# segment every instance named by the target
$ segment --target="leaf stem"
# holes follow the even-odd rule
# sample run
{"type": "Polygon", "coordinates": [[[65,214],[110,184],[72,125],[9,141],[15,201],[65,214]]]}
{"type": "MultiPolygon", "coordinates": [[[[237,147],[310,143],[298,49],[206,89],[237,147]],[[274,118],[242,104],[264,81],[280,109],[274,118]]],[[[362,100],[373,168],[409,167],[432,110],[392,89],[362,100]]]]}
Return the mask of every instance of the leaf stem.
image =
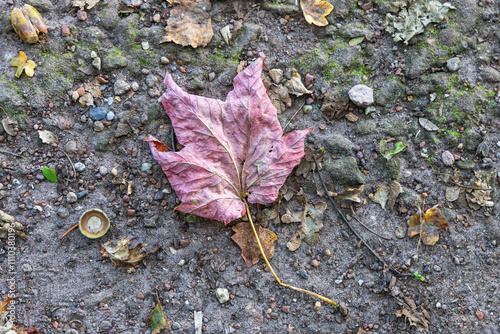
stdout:
{"type": "Polygon", "coordinates": [[[308,290],[297,287],[284,283],[280,280],[275,272],[265,254],[260,240],[258,234],[251,217],[251,213],[249,209],[248,203],[243,199],[246,209],[248,218],[258,245],[262,256],[268,267],[279,285],[283,286],[290,289],[311,295],[324,301],[332,305],[337,308],[341,307],[340,308],[341,313],[345,316],[348,316],[349,312],[345,307],[334,301],[328,298],[308,290]]]}

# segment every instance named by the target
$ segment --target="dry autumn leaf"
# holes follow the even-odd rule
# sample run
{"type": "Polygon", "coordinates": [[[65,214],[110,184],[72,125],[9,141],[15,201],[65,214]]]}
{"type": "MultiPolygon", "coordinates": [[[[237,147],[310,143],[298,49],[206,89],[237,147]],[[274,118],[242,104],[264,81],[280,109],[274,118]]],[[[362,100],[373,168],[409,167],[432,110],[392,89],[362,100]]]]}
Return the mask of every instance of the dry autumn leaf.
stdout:
{"type": "Polygon", "coordinates": [[[297,96],[301,96],[304,94],[312,94],[312,91],[308,90],[304,85],[301,80],[301,76],[295,68],[291,68],[291,78],[286,84],[287,88],[289,89],[289,93],[297,96]]]}
{"type": "Polygon", "coordinates": [[[302,9],[304,17],[309,24],[314,24],[318,26],[324,26],[328,25],[328,20],[327,22],[326,16],[330,14],[334,7],[327,1],[319,0],[300,0],[301,9],[302,9]]]}
{"type": "MultiPolygon", "coordinates": [[[[244,221],[233,227],[232,230],[237,233],[233,235],[232,238],[242,250],[241,254],[248,268],[258,263],[261,257],[261,254],[256,240],[252,232],[252,228],[249,222],[244,221]]],[[[271,259],[274,253],[274,245],[277,241],[277,237],[274,232],[256,225],[257,232],[259,236],[261,243],[267,258],[271,259]]]]}
{"type": "Polygon", "coordinates": [[[439,229],[443,230],[448,231],[449,224],[446,219],[441,213],[439,209],[435,208],[429,208],[425,213],[423,217],[419,214],[416,214],[410,217],[408,221],[409,228],[408,231],[408,236],[411,238],[420,234],[420,238],[425,245],[434,245],[439,239],[439,229]]]}
{"type": "Polygon", "coordinates": [[[20,51],[19,53],[19,57],[15,58],[14,58],[10,61],[10,65],[13,66],[17,67],[16,76],[18,78],[22,75],[23,71],[25,72],[27,76],[32,77],[34,74],[34,68],[38,67],[37,66],[36,63],[31,60],[28,60],[24,52],[20,51]]]}
{"type": "Polygon", "coordinates": [[[110,257],[115,267],[122,266],[133,266],[137,264],[141,261],[146,257],[148,253],[141,248],[147,244],[139,244],[132,248],[129,248],[130,242],[130,238],[124,238],[120,240],[113,246],[114,242],[110,241],[106,243],[102,246],[100,250],[101,254],[105,257],[110,257]]]}
{"type": "Polygon", "coordinates": [[[301,225],[295,235],[291,237],[291,238],[287,244],[288,250],[294,251],[299,248],[300,245],[303,239],[307,244],[311,244],[317,241],[319,237],[317,232],[323,227],[323,212],[327,209],[327,204],[321,201],[314,206],[306,202],[304,211],[293,213],[288,213],[282,216],[281,220],[284,223],[300,222],[301,225]]]}
{"type": "Polygon", "coordinates": [[[170,17],[167,21],[167,25],[165,28],[166,34],[160,43],[171,42],[185,46],[191,45],[194,49],[199,46],[206,46],[211,40],[213,36],[213,31],[211,23],[211,16],[203,10],[205,4],[205,0],[181,0],[177,1],[170,1],[170,3],[180,3],[170,11],[170,17]]]}

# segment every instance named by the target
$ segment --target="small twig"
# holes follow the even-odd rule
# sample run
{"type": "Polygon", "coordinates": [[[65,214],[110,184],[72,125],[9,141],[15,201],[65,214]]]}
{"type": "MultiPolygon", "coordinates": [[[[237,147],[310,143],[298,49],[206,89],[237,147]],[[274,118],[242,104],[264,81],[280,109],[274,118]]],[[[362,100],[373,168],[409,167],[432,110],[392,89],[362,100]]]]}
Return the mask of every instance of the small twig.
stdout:
{"type": "Polygon", "coordinates": [[[374,231],[370,228],[364,224],[357,218],[354,216],[350,216],[353,218],[361,225],[370,232],[379,237],[386,240],[392,240],[392,238],[383,236],[374,231]]]}
{"type": "Polygon", "coordinates": [[[398,276],[399,272],[394,269],[385,262],[371,247],[354,229],[340,210],[330,195],[322,178],[319,172],[319,168],[316,157],[313,154],[313,158],[315,163],[316,171],[318,175],[320,181],[326,193],[329,200],[336,211],[343,221],[356,236],[374,256],[388,268],[394,275],[398,276]]]}
{"type": "Polygon", "coordinates": [[[76,224],[66,231],[60,238],[61,239],[62,239],[72,231],[78,227],[79,225],[78,223],[76,224]]]}
{"type": "Polygon", "coordinates": [[[8,154],[18,157],[22,158],[23,156],[12,152],[1,150],[0,149],[0,153],[4,154],[8,154]]]}
{"type": "Polygon", "coordinates": [[[302,108],[305,104],[305,102],[302,103],[302,104],[297,110],[294,114],[287,122],[283,129],[283,131],[284,133],[286,129],[290,122],[295,118],[298,113],[302,108]]]}
{"type": "Polygon", "coordinates": [[[330,299],[318,294],[311,291],[307,290],[287,284],[282,282],[275,273],[266,256],[256,229],[253,222],[249,208],[248,203],[244,200],[243,200],[245,204],[247,215],[258,245],[260,251],[263,258],[274,277],[278,283],[280,285],[291,289],[297,291],[311,295],[320,299],[330,304],[339,309],[342,314],[347,317],[349,314],[348,310],[343,306],[337,303],[330,299]]]}
{"type": "Polygon", "coordinates": [[[171,135],[172,141],[172,152],[175,152],[176,151],[175,144],[175,132],[173,128],[172,129],[172,137],[171,135]]]}
{"type": "Polygon", "coordinates": [[[73,172],[73,176],[76,180],[77,175],[74,165],[68,154],[63,150],[59,148],[56,148],[60,151],[67,157],[71,165],[73,172]]]}
{"type": "Polygon", "coordinates": [[[212,17],[222,12],[231,8],[232,8],[232,6],[228,6],[224,8],[220,10],[219,10],[216,12],[212,14],[210,14],[210,17],[212,17]]]}

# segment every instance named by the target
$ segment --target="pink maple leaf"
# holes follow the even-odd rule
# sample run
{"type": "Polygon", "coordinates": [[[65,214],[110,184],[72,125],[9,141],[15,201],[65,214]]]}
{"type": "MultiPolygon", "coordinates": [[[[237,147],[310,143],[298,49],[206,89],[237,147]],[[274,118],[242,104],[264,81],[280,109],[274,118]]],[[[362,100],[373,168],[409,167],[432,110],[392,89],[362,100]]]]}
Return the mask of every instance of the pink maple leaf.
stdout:
{"type": "Polygon", "coordinates": [[[244,199],[251,203],[265,204],[273,202],[278,197],[278,192],[288,176],[304,155],[304,138],[313,128],[294,131],[284,136],[277,117],[277,110],[272,104],[260,77],[264,63],[265,56],[261,53],[259,58],[234,78],[234,89],[229,93],[225,102],[219,100],[188,94],[174,82],[170,74],[166,75],[165,82],[167,89],[163,96],[163,104],[174,128],[178,142],[185,147],[178,152],[168,152],[167,147],[152,136],[147,137],[154,158],[158,161],[182,203],[176,209],[183,212],[228,223],[243,216],[246,210],[244,199]]]}

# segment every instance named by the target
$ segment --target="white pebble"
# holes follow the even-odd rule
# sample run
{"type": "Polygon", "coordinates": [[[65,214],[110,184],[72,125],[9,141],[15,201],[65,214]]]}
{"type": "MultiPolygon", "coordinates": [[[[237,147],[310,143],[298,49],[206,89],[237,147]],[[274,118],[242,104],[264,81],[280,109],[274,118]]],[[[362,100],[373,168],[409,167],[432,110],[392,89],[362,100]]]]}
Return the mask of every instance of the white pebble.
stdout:
{"type": "Polygon", "coordinates": [[[221,304],[225,303],[229,301],[229,293],[227,289],[223,288],[217,288],[216,291],[216,295],[218,299],[221,304]]]}

